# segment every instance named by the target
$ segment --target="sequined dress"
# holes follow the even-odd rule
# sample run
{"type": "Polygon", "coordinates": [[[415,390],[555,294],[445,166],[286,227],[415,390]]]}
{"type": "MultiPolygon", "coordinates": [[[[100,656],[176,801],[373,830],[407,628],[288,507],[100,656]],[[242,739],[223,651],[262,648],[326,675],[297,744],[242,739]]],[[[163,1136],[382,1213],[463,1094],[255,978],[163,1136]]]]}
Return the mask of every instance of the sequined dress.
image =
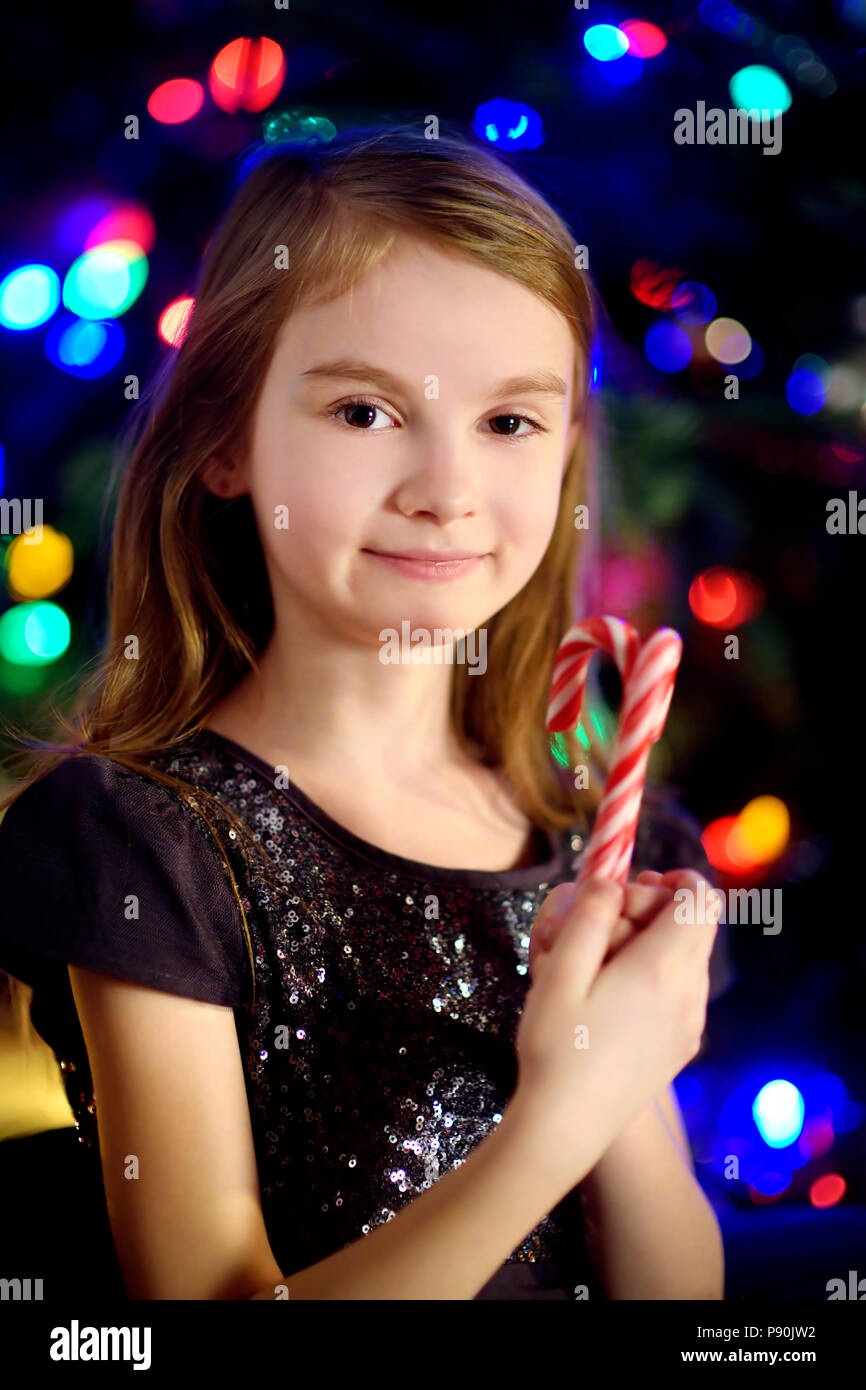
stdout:
{"type": "MultiPolygon", "coordinates": [[[[16,800],[0,825],[0,871],[6,915],[0,929],[0,966],[34,986],[32,1021],[58,1058],[81,1142],[99,1163],[96,1113],[88,1061],[66,974],[66,961],[177,994],[233,1007],[244,1070],[266,1228],[276,1262],[287,1277],[369,1234],[465,1159],[500,1120],[516,1083],[515,1036],[528,980],[530,923],[551,886],[574,876],[584,839],[577,828],[552,837],[538,830],[536,864],[500,872],[432,867],[382,850],[341,827],[298,788],[245,748],[207,729],[150,759],[153,765],[190,784],[187,798],[100,757],[81,757],[58,767],[16,800]],[[273,861],[263,865],[221,815],[195,801],[196,787],[210,791],[238,814],[273,861]]],[[[603,1298],[587,1251],[577,1187],[515,1249],[476,1298],[574,1298],[577,1285],[603,1298]]],[[[711,877],[693,820],[679,812],[643,812],[632,871],[692,864],[711,877]]]]}

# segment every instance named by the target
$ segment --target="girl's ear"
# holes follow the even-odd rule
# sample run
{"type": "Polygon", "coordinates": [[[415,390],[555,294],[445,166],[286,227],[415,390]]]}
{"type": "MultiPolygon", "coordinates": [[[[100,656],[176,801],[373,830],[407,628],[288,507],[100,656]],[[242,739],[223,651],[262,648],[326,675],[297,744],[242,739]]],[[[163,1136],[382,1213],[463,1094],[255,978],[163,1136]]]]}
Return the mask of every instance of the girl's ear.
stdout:
{"type": "Polygon", "coordinates": [[[208,490],[221,498],[235,498],[248,490],[245,478],[242,471],[235,462],[226,460],[218,455],[213,455],[200,469],[199,476],[208,490]]]}

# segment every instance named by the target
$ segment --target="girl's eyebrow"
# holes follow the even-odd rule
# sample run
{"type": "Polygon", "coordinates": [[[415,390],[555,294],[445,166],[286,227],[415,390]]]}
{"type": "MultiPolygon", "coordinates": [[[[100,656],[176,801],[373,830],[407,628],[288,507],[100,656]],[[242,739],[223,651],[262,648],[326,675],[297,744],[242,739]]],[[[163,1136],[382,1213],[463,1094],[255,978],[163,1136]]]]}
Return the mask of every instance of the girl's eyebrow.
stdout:
{"type": "MultiPolygon", "coordinates": [[[[301,378],[347,380],[374,384],[386,391],[408,393],[408,385],[386,369],[352,359],[337,359],[310,368],[300,374],[301,378]]],[[[493,386],[483,394],[494,399],[503,399],[511,396],[533,394],[544,394],[564,397],[567,393],[566,383],[557,374],[546,369],[540,369],[532,373],[511,377],[493,386]]]]}

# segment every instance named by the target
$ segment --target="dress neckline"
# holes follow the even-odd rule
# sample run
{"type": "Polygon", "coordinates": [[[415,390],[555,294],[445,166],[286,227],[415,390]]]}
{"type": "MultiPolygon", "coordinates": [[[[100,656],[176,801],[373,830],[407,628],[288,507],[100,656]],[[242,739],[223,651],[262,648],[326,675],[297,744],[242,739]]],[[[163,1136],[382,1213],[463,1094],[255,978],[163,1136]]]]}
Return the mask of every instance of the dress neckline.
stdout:
{"type": "Polygon", "coordinates": [[[563,875],[564,868],[562,839],[539,827],[535,828],[535,842],[544,846],[541,863],[499,871],[448,867],[428,864],[395,854],[363,839],[335,820],[292,780],[287,788],[274,787],[274,769],[255,753],[226,736],[203,726],[194,737],[222,749],[263,778],[269,786],[297,807],[333,841],[352,854],[381,869],[427,883],[453,884],[481,888],[535,888],[563,875]]]}

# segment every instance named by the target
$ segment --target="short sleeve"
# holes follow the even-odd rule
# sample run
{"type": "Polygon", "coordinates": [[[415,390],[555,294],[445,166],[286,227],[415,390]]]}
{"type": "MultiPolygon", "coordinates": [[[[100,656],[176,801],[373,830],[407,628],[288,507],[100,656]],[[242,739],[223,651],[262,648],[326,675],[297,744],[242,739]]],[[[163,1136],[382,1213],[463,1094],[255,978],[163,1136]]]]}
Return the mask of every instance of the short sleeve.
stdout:
{"type": "Polygon", "coordinates": [[[26,789],[10,804],[0,824],[0,873],[2,916],[0,923],[0,968],[33,986],[57,978],[57,962],[69,963],[164,991],[223,1005],[240,1006],[249,991],[249,959],[241,912],[229,875],[196,816],[164,786],[100,756],[84,755],[68,759],[26,789]]]}

